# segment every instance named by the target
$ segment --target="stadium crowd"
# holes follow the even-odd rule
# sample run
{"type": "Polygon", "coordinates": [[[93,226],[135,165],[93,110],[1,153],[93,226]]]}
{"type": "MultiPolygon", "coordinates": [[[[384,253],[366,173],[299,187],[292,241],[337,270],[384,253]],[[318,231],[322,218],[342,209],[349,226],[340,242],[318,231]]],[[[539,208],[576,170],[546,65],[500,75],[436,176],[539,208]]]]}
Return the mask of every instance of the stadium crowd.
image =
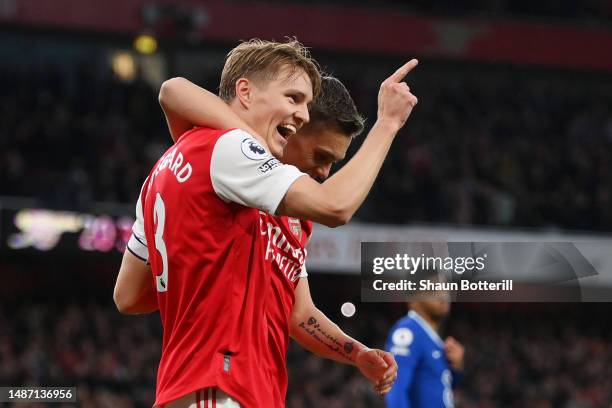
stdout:
{"type": "MultiPolygon", "coordinates": [[[[456,305],[445,332],[462,340],[467,349],[466,374],[454,396],[459,407],[540,407],[585,408],[608,407],[612,402],[612,351],[609,346],[612,341],[612,322],[609,315],[589,304],[559,305],[514,305],[487,307],[480,305],[456,305]],[[561,311],[564,319],[556,318],[561,311]]],[[[113,305],[85,302],[56,305],[22,302],[0,305],[0,385],[32,384],[78,386],[79,406],[108,408],[149,407],[152,403],[161,339],[158,315],[130,317],[118,315],[113,305]]],[[[292,344],[289,354],[290,384],[287,401],[288,407],[383,407],[385,402],[371,391],[371,385],[354,368],[323,360],[292,344]]],[[[389,327],[404,311],[400,305],[380,305],[358,311],[357,318],[338,321],[348,332],[373,345],[382,345],[389,327]]]]}
{"type": "MultiPolygon", "coordinates": [[[[546,227],[591,230],[610,230],[612,226],[612,167],[608,160],[612,152],[612,87],[608,76],[552,72],[521,68],[480,66],[477,71],[465,64],[424,61],[411,78],[411,85],[420,99],[418,108],[397,140],[371,195],[357,217],[363,221],[390,223],[422,222],[546,227]]],[[[0,190],[2,195],[36,197],[45,205],[63,208],[86,207],[93,201],[134,203],[141,183],[156,159],[170,141],[157,99],[157,90],[143,81],[121,82],[108,73],[96,73],[84,67],[67,72],[46,67],[32,71],[3,67],[0,76],[3,92],[0,96],[0,190]]],[[[375,117],[378,82],[397,62],[387,61],[357,67],[349,61],[331,61],[334,73],[345,82],[371,125],[375,117]]],[[[193,80],[211,89],[217,86],[214,74],[209,72],[193,80]]]]}
{"type": "MultiPolygon", "coordinates": [[[[559,1],[547,0],[536,1],[522,0],[497,0],[493,1],[479,0],[446,0],[433,2],[422,0],[407,1],[403,0],[361,0],[357,1],[351,0],[334,0],[333,3],[338,5],[356,7],[354,6],[380,9],[381,7],[426,15],[445,16],[484,16],[488,18],[510,18],[514,17],[544,19],[575,20],[579,19],[583,22],[603,22],[612,19],[612,6],[610,2],[605,0],[591,0],[581,1],[563,0],[559,1]]],[[[330,1],[314,0],[320,3],[330,5],[330,1]]],[[[294,3],[307,3],[307,0],[293,0],[294,3]]]]}

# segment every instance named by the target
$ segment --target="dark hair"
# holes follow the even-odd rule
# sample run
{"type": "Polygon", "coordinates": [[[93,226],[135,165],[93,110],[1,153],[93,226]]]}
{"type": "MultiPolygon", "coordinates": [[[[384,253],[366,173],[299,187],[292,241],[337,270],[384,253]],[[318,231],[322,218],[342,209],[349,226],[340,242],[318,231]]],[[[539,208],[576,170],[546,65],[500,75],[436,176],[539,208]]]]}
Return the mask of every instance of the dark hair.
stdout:
{"type": "Polygon", "coordinates": [[[340,131],[348,136],[353,137],[357,136],[363,131],[365,120],[359,113],[354,102],[345,86],[337,78],[330,76],[323,76],[321,79],[321,90],[319,95],[315,100],[309,111],[310,119],[310,123],[316,126],[324,124],[336,126],[340,131]]]}

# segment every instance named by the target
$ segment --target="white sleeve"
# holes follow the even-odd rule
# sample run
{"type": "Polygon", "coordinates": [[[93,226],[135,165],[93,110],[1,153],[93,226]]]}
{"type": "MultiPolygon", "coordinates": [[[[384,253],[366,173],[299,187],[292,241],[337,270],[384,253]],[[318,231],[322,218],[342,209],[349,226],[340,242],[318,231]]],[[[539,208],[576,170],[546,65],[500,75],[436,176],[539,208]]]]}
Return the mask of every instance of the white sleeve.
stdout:
{"type": "Polygon", "coordinates": [[[146,262],[148,261],[148,250],[144,228],[144,219],[140,194],[136,206],[136,219],[132,228],[132,234],[127,244],[127,248],[132,254],[146,262]]]}
{"type": "Polygon", "coordinates": [[[308,275],[305,263],[304,265],[303,263],[299,276],[298,274],[298,278],[307,278],[308,276],[308,275]]]}
{"type": "MultiPolygon", "coordinates": [[[[306,265],[305,262],[302,266],[300,274],[297,276],[300,278],[307,278],[308,276],[306,265]]],[[[312,236],[313,232],[313,229],[311,229],[308,238],[306,245],[308,245],[312,236]]],[[[307,251],[305,247],[304,249],[304,254],[307,259],[307,251]]]]}
{"type": "Polygon", "coordinates": [[[224,200],[259,209],[271,214],[275,214],[277,208],[283,198],[293,182],[298,178],[305,175],[293,166],[283,164],[269,153],[255,138],[242,130],[237,129],[229,132],[219,138],[212,153],[210,173],[213,187],[218,196],[224,200]]]}

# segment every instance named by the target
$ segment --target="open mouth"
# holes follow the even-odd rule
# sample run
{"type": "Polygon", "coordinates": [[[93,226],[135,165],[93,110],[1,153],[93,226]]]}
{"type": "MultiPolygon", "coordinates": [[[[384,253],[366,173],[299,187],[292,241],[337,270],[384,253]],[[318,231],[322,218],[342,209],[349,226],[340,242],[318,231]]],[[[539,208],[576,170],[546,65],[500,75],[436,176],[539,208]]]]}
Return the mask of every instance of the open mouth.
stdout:
{"type": "Polygon", "coordinates": [[[296,133],[297,129],[295,125],[291,124],[281,124],[277,126],[277,130],[278,132],[283,138],[288,139],[288,137],[296,133]]]}

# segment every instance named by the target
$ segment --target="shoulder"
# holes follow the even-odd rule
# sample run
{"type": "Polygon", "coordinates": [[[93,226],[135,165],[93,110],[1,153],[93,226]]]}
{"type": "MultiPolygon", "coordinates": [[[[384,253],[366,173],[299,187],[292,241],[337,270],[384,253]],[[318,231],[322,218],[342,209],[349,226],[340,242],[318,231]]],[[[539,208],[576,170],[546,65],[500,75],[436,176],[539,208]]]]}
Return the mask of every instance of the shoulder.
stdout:
{"type": "Polygon", "coordinates": [[[187,131],[180,136],[177,142],[185,138],[189,138],[195,135],[200,136],[213,136],[215,135],[220,136],[230,132],[237,129],[217,129],[206,127],[195,127],[192,129],[187,131]]]}
{"type": "Polygon", "coordinates": [[[239,145],[245,139],[251,139],[257,141],[252,135],[241,129],[217,129],[205,127],[195,127],[181,135],[176,142],[176,144],[208,143],[212,143],[215,145],[222,141],[226,144],[233,145],[239,145]]]}
{"type": "Polygon", "coordinates": [[[412,319],[408,317],[404,317],[397,322],[392,328],[389,333],[388,343],[389,349],[393,354],[406,356],[410,354],[410,350],[415,348],[415,345],[419,343],[420,332],[418,324],[412,319]]]}
{"type": "Polygon", "coordinates": [[[234,129],[230,130],[220,131],[217,135],[216,145],[215,150],[218,150],[224,153],[228,153],[233,155],[237,155],[252,161],[260,161],[271,158],[271,155],[264,145],[253,136],[245,131],[240,129],[234,129]]]}
{"type": "Polygon", "coordinates": [[[394,333],[402,333],[407,331],[414,332],[420,327],[413,318],[412,320],[409,316],[405,316],[396,322],[390,331],[390,335],[393,336],[394,333]]]}

